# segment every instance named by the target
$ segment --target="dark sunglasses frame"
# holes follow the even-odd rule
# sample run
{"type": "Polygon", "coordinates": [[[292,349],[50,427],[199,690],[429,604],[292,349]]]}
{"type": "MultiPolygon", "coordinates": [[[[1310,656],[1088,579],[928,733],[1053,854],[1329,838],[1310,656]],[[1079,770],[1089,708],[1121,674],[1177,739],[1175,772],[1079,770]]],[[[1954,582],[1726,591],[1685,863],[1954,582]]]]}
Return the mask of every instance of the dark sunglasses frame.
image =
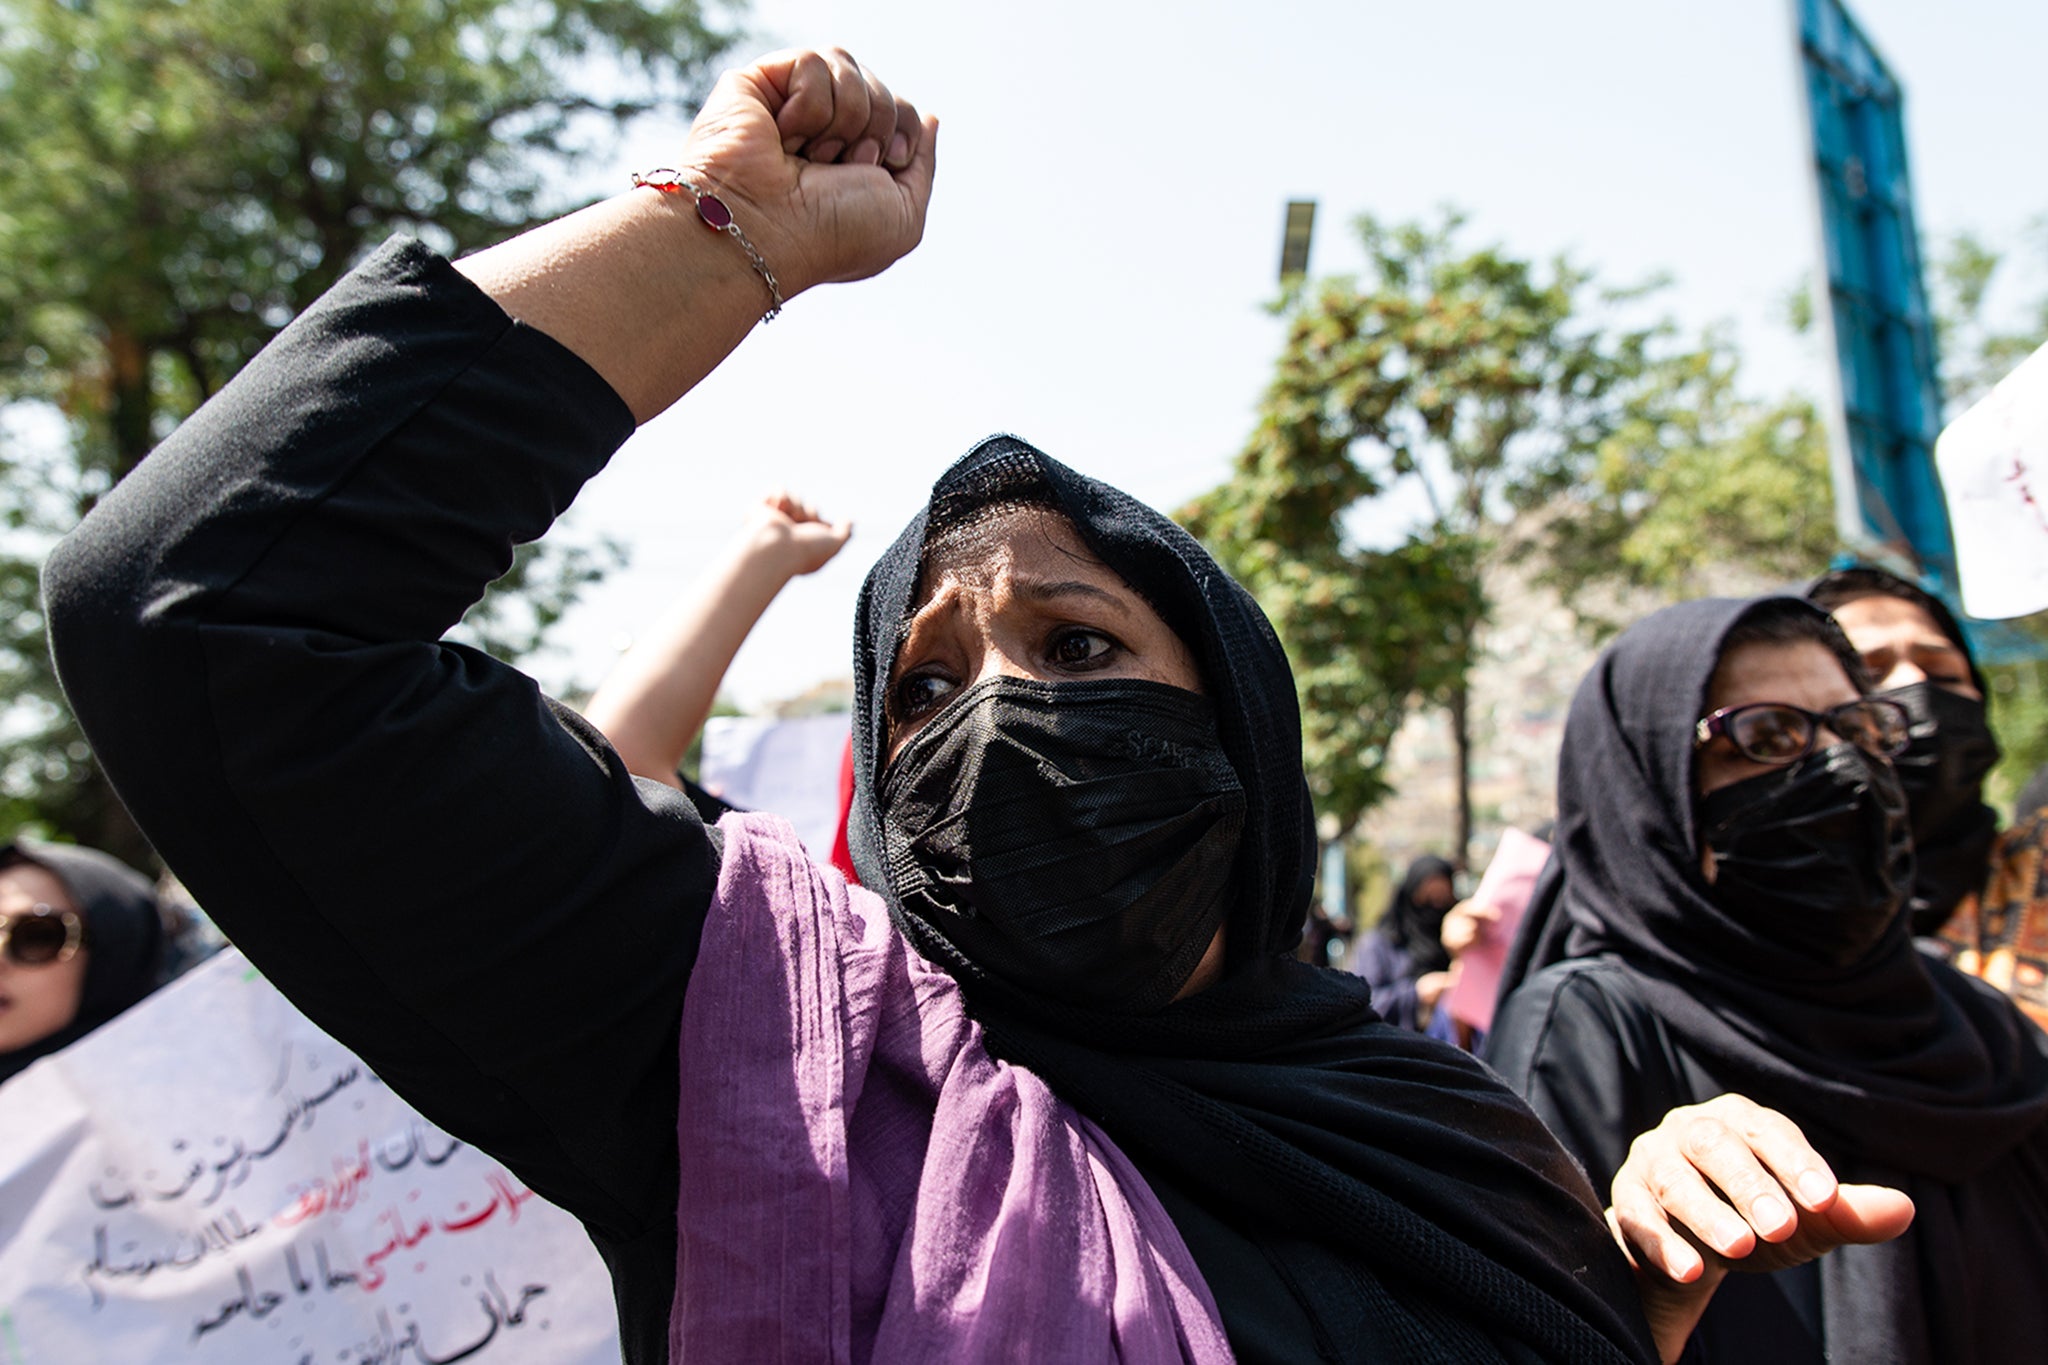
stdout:
{"type": "Polygon", "coordinates": [[[84,922],[78,911],[58,908],[39,902],[25,912],[13,914],[0,913],[0,952],[15,966],[32,968],[70,961],[84,944],[84,922]],[[48,957],[28,957],[23,955],[21,942],[16,936],[16,928],[23,923],[48,923],[52,921],[62,924],[65,941],[48,957]]]}
{"type": "Polygon", "coordinates": [[[1762,701],[1722,708],[1697,721],[1695,731],[1695,748],[1703,747],[1717,735],[1725,735],[1739,754],[1751,761],[1780,767],[1806,757],[1817,749],[1822,728],[1830,729],[1874,756],[1891,760],[1905,750],[1910,742],[1910,714],[1903,705],[1890,699],[1873,697],[1845,703],[1819,713],[1789,703],[1762,701]],[[1736,725],[1743,715],[1767,710],[1792,713],[1802,718],[1807,728],[1804,743],[1795,754],[1764,756],[1751,751],[1737,734],[1736,725]],[[1851,738],[1856,726],[1840,723],[1845,713],[1870,712],[1875,711],[1895,722],[1896,738],[1887,748],[1874,748],[1851,738]]]}

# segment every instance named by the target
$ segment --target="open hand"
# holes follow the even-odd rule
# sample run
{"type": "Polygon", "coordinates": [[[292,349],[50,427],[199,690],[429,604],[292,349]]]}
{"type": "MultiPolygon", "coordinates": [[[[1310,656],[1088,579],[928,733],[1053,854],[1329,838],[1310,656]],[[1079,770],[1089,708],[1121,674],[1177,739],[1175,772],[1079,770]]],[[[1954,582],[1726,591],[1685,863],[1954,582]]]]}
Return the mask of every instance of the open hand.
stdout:
{"type": "Polygon", "coordinates": [[[720,78],[691,128],[682,158],[730,205],[775,272],[786,299],[817,283],[858,279],[876,274],[916,246],[921,238],[934,175],[937,123],[904,101],[842,49],[779,51],[720,78]]]}
{"type": "Polygon", "coordinates": [[[1725,1094],[1703,1104],[1674,1108],[1655,1129],[1638,1136],[1614,1181],[1607,1221],[1635,1270],[1643,1304],[1664,1361],[1674,1361],[1722,1279],[1731,1271],[1770,1272],[1813,1260],[1841,1245],[1883,1242],[1901,1234],[1913,1219],[1913,1202],[1902,1192],[1882,1186],[1840,1184],[1791,1119],[1738,1095],[1725,1094]]]}

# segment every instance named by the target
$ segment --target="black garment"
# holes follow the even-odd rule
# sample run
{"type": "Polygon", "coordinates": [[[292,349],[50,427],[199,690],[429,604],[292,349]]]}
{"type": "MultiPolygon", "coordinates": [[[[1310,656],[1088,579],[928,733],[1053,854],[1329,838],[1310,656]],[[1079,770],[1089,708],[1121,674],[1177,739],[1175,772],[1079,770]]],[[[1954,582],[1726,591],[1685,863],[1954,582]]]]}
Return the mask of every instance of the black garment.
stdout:
{"type": "Polygon", "coordinates": [[[36,1060],[64,1048],[137,1003],[164,982],[167,965],[165,927],[155,890],[148,880],[113,857],[93,849],[25,840],[0,846],[0,868],[29,863],[50,872],[65,886],[86,928],[87,962],[77,1013],[66,1027],[28,1046],[0,1054],[0,1081],[5,1081],[36,1060]]]}
{"type": "Polygon", "coordinates": [[[1423,855],[1411,863],[1396,889],[1378,928],[1390,934],[1408,952],[1415,975],[1448,969],[1451,957],[1441,942],[1442,927],[1452,903],[1424,905],[1416,900],[1417,892],[1436,877],[1452,881],[1456,869],[1446,860],[1433,855],[1423,855]]]}
{"type": "MultiPolygon", "coordinates": [[[[598,734],[512,669],[439,638],[510,561],[513,543],[538,536],[631,431],[630,413],[596,373],[548,337],[514,322],[444,262],[414,244],[382,249],[290,327],[104,501],[53,556],[44,574],[54,650],[73,705],[122,797],[200,902],[277,986],[433,1120],[491,1153],[583,1223],[613,1272],[627,1360],[662,1362],[675,1275],[677,1037],[682,999],[715,880],[719,846],[680,791],[632,778],[598,734]]],[[[1443,1282],[1415,1288],[1425,1329],[1455,1332],[1446,1312],[1496,1334],[1510,1359],[1647,1358],[1639,1313],[1582,1180],[1521,1104],[1455,1052],[1384,1036],[1355,988],[1268,961],[1298,933],[1310,850],[1297,758],[1269,790],[1251,913],[1266,926],[1238,939],[1248,959],[1146,1068],[1068,1065],[1059,1037],[1004,1033],[1051,1050],[1044,1074],[1124,1140],[1209,1276],[1242,1361],[1311,1360],[1319,1348],[1305,1300],[1349,1352],[1398,1350],[1357,1334],[1397,1315],[1345,1261],[1293,1254],[1305,1189],[1342,1196],[1311,1212],[1374,1240],[1370,1253],[1443,1282]],[[1376,1192],[1321,1179],[1327,1169],[1357,1169],[1369,1143],[1390,1187],[1443,1189],[1431,1162],[1466,1162],[1469,1197],[1437,1227],[1376,1192]],[[1247,1116],[1292,1113],[1316,1128],[1276,1166],[1269,1132],[1247,1116]],[[1173,1051],[1207,1028],[1197,1088],[1173,1051]],[[1486,1254],[1503,1243],[1539,1262],[1509,1276],[1486,1254]],[[1432,1120],[1448,1099],[1460,1107],[1463,1137],[1432,1120]],[[1156,1137],[1188,1132],[1190,1152],[1159,1152],[1156,1137]],[[1342,1097],[1365,1092],[1387,1106],[1370,1113],[1342,1097]],[[1531,1307],[1527,1324],[1480,1318],[1531,1307]]],[[[1225,739],[1274,756],[1297,744],[1291,694],[1265,680],[1258,707],[1234,705],[1225,739]]],[[[865,709],[862,791],[873,792],[877,714],[865,709]]],[[[1240,599],[1204,555],[1193,591],[1240,599]]],[[[880,617],[894,627],[909,584],[880,617]]],[[[1104,507],[1136,508],[1103,489],[1104,507]]]]}
{"type": "Polygon", "coordinates": [[[628,409],[586,364],[546,336],[515,323],[441,259],[416,245],[389,245],[304,314],[113,491],[51,557],[44,578],[55,657],[74,708],[125,803],[200,903],[277,987],[432,1120],[486,1150],[583,1223],[613,1272],[627,1360],[665,1363],[675,1258],[677,1046],[681,1001],[716,876],[716,847],[681,791],[632,778],[599,735],[511,668],[438,638],[509,564],[514,542],[538,536],[633,429],[628,409]]]}
{"type": "Polygon", "coordinates": [[[1178,526],[1112,488],[1081,476],[1013,437],[986,440],[938,480],[927,508],[882,557],[864,587],[856,624],[855,791],[848,837],[865,886],[890,887],[887,838],[878,803],[887,746],[883,694],[914,596],[926,540],[993,504],[1030,503],[1058,510],[1095,554],[1147,600],[1194,654],[1224,747],[1246,795],[1222,981],[1148,1016],[1095,1011],[1018,990],[959,951],[920,901],[891,904],[898,924],[919,950],[957,977],[994,1053],[1029,1067],[1105,1128],[1157,1189],[1202,1269],[1241,1360],[1640,1360],[1652,1354],[1628,1275],[1598,1217],[1599,1202],[1525,1107],[1464,1053],[1377,1020],[1362,980],[1293,959],[1309,904],[1314,842],[1292,676],[1272,630],[1252,599],[1178,526]]]}
{"type": "MultiPolygon", "coordinates": [[[[1843,1179],[1900,1185],[1919,1211],[1906,1236],[1884,1246],[1842,1248],[1821,1262],[1817,1296],[1782,1284],[1771,1311],[1798,1313],[1816,1299],[1834,1360],[2034,1361],[2048,1341],[2048,1302],[2037,1292],[2048,1257],[2048,1042],[1996,991],[1921,957],[1901,913],[1877,950],[1834,970],[1719,911],[1700,870],[1693,794],[1693,730],[1725,637],[1751,603],[1702,600],[1667,609],[1638,624],[1608,648],[1575,694],[1561,754],[1557,851],[1525,920],[1487,1054],[1587,1164],[1596,1182],[1610,1178],[1632,1139],[1671,1107],[1732,1090],[1787,1113],[1843,1179]]],[[[1748,1365],[1818,1360],[1812,1342],[1785,1332],[1776,1351],[1754,1341],[1707,1356],[1748,1365]]],[[[1702,1347],[1723,1341],[1745,1311],[1739,1299],[1716,1297],[1702,1347]]]]}

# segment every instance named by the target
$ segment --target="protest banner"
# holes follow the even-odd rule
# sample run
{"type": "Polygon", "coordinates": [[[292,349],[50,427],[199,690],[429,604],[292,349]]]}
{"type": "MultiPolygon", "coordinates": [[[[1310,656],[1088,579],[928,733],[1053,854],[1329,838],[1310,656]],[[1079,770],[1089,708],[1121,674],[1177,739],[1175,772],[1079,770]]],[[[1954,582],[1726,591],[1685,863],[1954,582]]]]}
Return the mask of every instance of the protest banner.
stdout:
{"type": "Polygon", "coordinates": [[[454,1365],[618,1365],[620,1354],[608,1275],[581,1227],[486,1155],[438,1131],[282,998],[237,952],[224,952],[93,1034],[0,1085],[0,1365],[454,1365]]]}
{"type": "Polygon", "coordinates": [[[2048,609],[2048,346],[2043,346],[1941,433],[1935,452],[1956,542],[1963,607],[1971,617],[1987,620],[2009,619],[2048,609]]]}

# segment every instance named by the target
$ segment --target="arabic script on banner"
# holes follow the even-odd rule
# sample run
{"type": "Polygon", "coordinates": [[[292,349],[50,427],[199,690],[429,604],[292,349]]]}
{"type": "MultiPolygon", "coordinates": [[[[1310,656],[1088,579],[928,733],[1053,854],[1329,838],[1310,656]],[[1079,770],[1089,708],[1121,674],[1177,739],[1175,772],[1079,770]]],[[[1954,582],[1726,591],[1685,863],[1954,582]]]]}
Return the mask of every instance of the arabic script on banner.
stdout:
{"type": "Polygon", "coordinates": [[[616,1365],[620,1357],[608,1277],[582,1229],[490,1158],[430,1125],[285,1001],[236,953],[214,959],[99,1031],[0,1086],[0,1365],[116,1361],[129,1365],[453,1365],[616,1365]]]}

